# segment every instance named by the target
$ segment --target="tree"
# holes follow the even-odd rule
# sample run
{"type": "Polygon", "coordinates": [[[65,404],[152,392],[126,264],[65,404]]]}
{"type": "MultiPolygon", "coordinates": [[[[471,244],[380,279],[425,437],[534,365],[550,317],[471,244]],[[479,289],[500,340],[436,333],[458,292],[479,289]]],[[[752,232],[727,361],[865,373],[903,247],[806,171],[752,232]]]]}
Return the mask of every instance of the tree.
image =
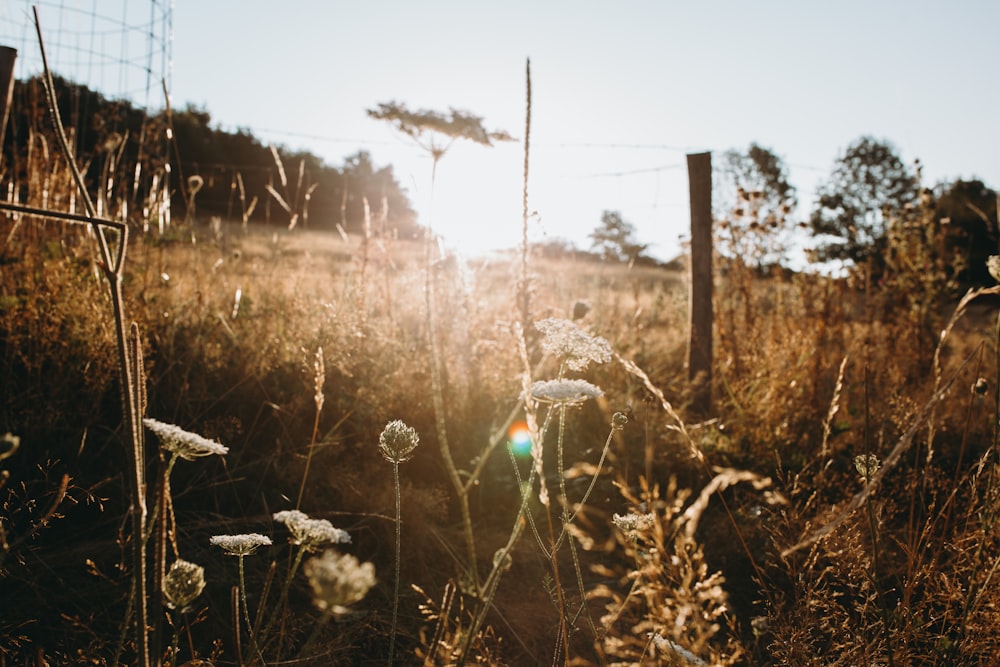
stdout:
{"type": "Polygon", "coordinates": [[[1000,237],[998,233],[997,211],[998,193],[979,180],[958,180],[951,183],[941,183],[935,189],[935,214],[945,233],[944,250],[955,268],[958,280],[967,285],[988,285],[994,283],[986,267],[986,260],[989,255],[997,254],[1000,237]]]}
{"type": "Polygon", "coordinates": [[[836,162],[829,179],[819,187],[817,204],[810,218],[811,231],[821,241],[812,251],[814,261],[846,260],[856,265],[870,263],[874,276],[881,273],[881,260],[886,248],[887,225],[890,218],[916,203],[918,196],[918,177],[899,157],[896,150],[890,143],[863,136],[854,142],[836,162]]]}
{"type": "Polygon", "coordinates": [[[489,131],[484,127],[482,118],[468,112],[451,108],[447,114],[430,110],[410,111],[404,104],[397,102],[379,103],[378,108],[367,110],[367,114],[374,119],[387,121],[431,155],[433,162],[432,177],[438,163],[456,139],[466,139],[485,146],[492,146],[497,141],[509,141],[513,138],[505,131],[489,131]]]}
{"type": "Polygon", "coordinates": [[[599,250],[604,260],[634,263],[648,247],[648,244],[640,244],[635,241],[635,226],[623,219],[620,213],[606,210],[601,215],[601,223],[589,236],[592,240],[592,248],[599,250]]]}
{"type": "Polygon", "coordinates": [[[748,265],[756,264],[758,268],[779,263],[784,260],[791,242],[791,213],[797,204],[796,191],[789,181],[787,170],[782,160],[770,150],[752,142],[746,152],[730,150],[723,154],[715,169],[713,199],[715,219],[723,221],[718,227],[719,253],[748,265]]]}

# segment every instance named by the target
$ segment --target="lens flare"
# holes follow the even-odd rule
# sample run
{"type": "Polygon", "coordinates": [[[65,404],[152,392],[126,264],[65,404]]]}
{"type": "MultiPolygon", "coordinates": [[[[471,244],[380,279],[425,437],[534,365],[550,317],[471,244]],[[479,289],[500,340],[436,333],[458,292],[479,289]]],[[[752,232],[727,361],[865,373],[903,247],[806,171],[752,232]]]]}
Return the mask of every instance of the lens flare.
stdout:
{"type": "Polygon", "coordinates": [[[511,448],[516,457],[526,457],[530,456],[531,450],[531,439],[530,432],[526,423],[522,421],[513,423],[508,431],[508,435],[511,448]]]}

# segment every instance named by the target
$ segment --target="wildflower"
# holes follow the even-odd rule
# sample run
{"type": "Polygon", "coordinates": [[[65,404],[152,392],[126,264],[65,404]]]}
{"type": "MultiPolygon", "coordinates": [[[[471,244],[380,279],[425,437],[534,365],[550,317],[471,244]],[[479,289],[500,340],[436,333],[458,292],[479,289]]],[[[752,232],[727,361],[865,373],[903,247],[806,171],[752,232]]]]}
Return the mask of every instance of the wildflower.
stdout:
{"type": "Polygon", "coordinates": [[[225,535],[213,536],[210,540],[210,544],[221,547],[228,555],[238,556],[240,557],[252,554],[261,546],[270,546],[272,543],[271,538],[255,533],[249,534],[225,535]]]}
{"type": "Polygon", "coordinates": [[[298,510],[286,510],[278,512],[273,515],[274,520],[285,524],[291,533],[291,543],[311,549],[324,544],[337,543],[349,543],[352,539],[346,531],[334,527],[328,520],[311,518],[306,514],[298,510]]]}
{"type": "Polygon", "coordinates": [[[862,480],[867,483],[871,480],[880,467],[880,461],[876,455],[871,454],[865,455],[858,455],[854,457],[854,465],[862,480]]]}
{"type": "Polygon", "coordinates": [[[1000,282],[1000,256],[996,255],[992,255],[987,258],[987,269],[991,276],[998,282],[1000,282]]]}
{"type": "Polygon", "coordinates": [[[544,335],[541,344],[545,351],[564,358],[568,367],[572,370],[579,371],[586,369],[590,362],[605,363],[611,359],[612,353],[611,345],[606,339],[589,333],[570,320],[555,318],[548,318],[535,323],[535,327],[544,335]]]}
{"type": "Polygon", "coordinates": [[[217,454],[221,456],[227,454],[229,449],[225,446],[196,434],[184,430],[174,425],[161,422],[154,419],[147,418],[142,421],[147,428],[157,435],[163,449],[179,457],[190,461],[196,458],[217,454]]]}
{"type": "Polygon", "coordinates": [[[163,580],[162,591],[168,607],[172,609],[183,609],[190,605],[201,593],[205,586],[204,570],[201,566],[178,558],[171,566],[163,580]]]}
{"type": "Polygon", "coordinates": [[[649,530],[655,525],[656,517],[655,513],[646,513],[642,514],[630,513],[625,515],[621,515],[614,513],[612,520],[615,526],[624,532],[631,535],[649,530]]]}
{"type": "Polygon", "coordinates": [[[398,463],[408,460],[419,443],[419,438],[415,429],[408,426],[400,420],[396,420],[388,422],[379,438],[379,446],[382,454],[389,462],[398,463]]]}
{"type": "Polygon", "coordinates": [[[602,390],[596,386],[586,381],[577,379],[557,379],[559,380],[538,381],[533,383],[531,389],[532,397],[540,401],[563,405],[572,405],[579,404],[588,399],[595,399],[604,395],[602,390]]]}
{"type": "Polygon", "coordinates": [[[304,570],[314,594],[314,602],[319,609],[336,614],[346,613],[349,606],[361,600],[375,584],[374,567],[372,563],[368,562],[362,564],[351,554],[339,554],[332,550],[328,550],[320,557],[314,557],[305,563],[304,570]]]}

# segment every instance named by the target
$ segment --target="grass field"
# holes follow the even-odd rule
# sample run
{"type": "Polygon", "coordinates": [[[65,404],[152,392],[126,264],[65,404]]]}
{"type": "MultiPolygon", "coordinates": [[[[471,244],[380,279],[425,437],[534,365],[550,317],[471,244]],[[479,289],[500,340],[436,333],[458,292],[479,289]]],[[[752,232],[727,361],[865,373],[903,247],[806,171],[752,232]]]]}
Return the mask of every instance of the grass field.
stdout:
{"type": "Polygon", "coordinates": [[[84,227],[9,216],[3,220],[0,286],[0,431],[6,431],[0,513],[0,664],[137,664],[142,653],[134,618],[145,601],[149,660],[173,664],[630,664],[853,665],[989,664],[997,652],[997,379],[996,301],[987,293],[964,304],[952,297],[920,310],[903,294],[805,274],[779,280],[730,269],[716,284],[716,354],[711,415],[689,412],[686,369],[687,286],[684,272],[532,255],[525,285],[519,255],[469,261],[429,253],[422,243],[341,237],[316,231],[198,225],[159,236],[134,234],[122,272],[123,312],[139,333],[145,392],[142,416],[183,430],[144,430],[144,534],[137,540],[131,445],[123,415],[112,310],[93,235],[84,227]],[[135,593],[138,540],[147,569],[145,597],[135,593]]]}

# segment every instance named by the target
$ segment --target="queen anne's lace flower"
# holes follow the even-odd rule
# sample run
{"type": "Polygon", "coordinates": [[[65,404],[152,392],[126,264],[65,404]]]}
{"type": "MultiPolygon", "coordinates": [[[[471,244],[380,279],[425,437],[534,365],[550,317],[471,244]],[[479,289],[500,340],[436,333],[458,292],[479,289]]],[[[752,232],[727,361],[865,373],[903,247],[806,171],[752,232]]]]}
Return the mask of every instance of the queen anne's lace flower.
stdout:
{"type": "Polygon", "coordinates": [[[199,457],[214,455],[225,455],[230,450],[225,446],[196,434],[184,430],[179,427],[146,417],[142,422],[149,430],[156,434],[164,450],[189,461],[199,457]]]}
{"type": "Polygon", "coordinates": [[[531,396],[537,400],[554,404],[573,405],[581,403],[589,399],[595,399],[604,395],[602,390],[596,386],[586,381],[577,379],[556,379],[558,380],[538,381],[533,383],[531,389],[531,396]]]}
{"type": "Polygon", "coordinates": [[[375,573],[373,564],[369,562],[361,564],[354,556],[347,554],[340,554],[332,550],[326,550],[322,556],[313,558],[306,562],[303,569],[313,591],[315,605],[322,610],[328,610],[336,614],[346,613],[349,606],[361,600],[375,584],[375,573]]]}
{"type": "Polygon", "coordinates": [[[223,535],[213,536],[210,540],[210,544],[221,547],[228,555],[239,556],[249,555],[253,553],[261,546],[268,546],[272,544],[271,538],[255,533],[249,534],[223,535]]]}
{"type": "Polygon", "coordinates": [[[606,339],[589,333],[570,320],[558,318],[548,318],[535,323],[535,327],[543,334],[541,345],[545,351],[564,358],[568,367],[572,370],[579,371],[586,369],[590,362],[605,363],[612,359],[612,347],[606,339]]]}
{"type": "Polygon", "coordinates": [[[1000,255],[992,255],[987,258],[987,269],[991,276],[998,282],[1000,282],[1000,255]]]}
{"type": "Polygon", "coordinates": [[[379,446],[382,454],[390,462],[399,463],[409,459],[419,443],[417,431],[400,420],[395,420],[388,423],[380,435],[379,446]]]}
{"type": "Polygon", "coordinates": [[[344,530],[334,527],[328,520],[311,518],[306,514],[298,510],[287,510],[278,512],[273,515],[274,520],[285,524],[291,534],[291,540],[293,544],[305,546],[310,549],[326,544],[337,543],[349,543],[351,539],[349,534],[344,530]]]}
{"type": "Polygon", "coordinates": [[[201,593],[205,586],[204,570],[201,566],[178,558],[163,578],[162,589],[167,606],[172,609],[183,609],[191,604],[201,593]]]}

